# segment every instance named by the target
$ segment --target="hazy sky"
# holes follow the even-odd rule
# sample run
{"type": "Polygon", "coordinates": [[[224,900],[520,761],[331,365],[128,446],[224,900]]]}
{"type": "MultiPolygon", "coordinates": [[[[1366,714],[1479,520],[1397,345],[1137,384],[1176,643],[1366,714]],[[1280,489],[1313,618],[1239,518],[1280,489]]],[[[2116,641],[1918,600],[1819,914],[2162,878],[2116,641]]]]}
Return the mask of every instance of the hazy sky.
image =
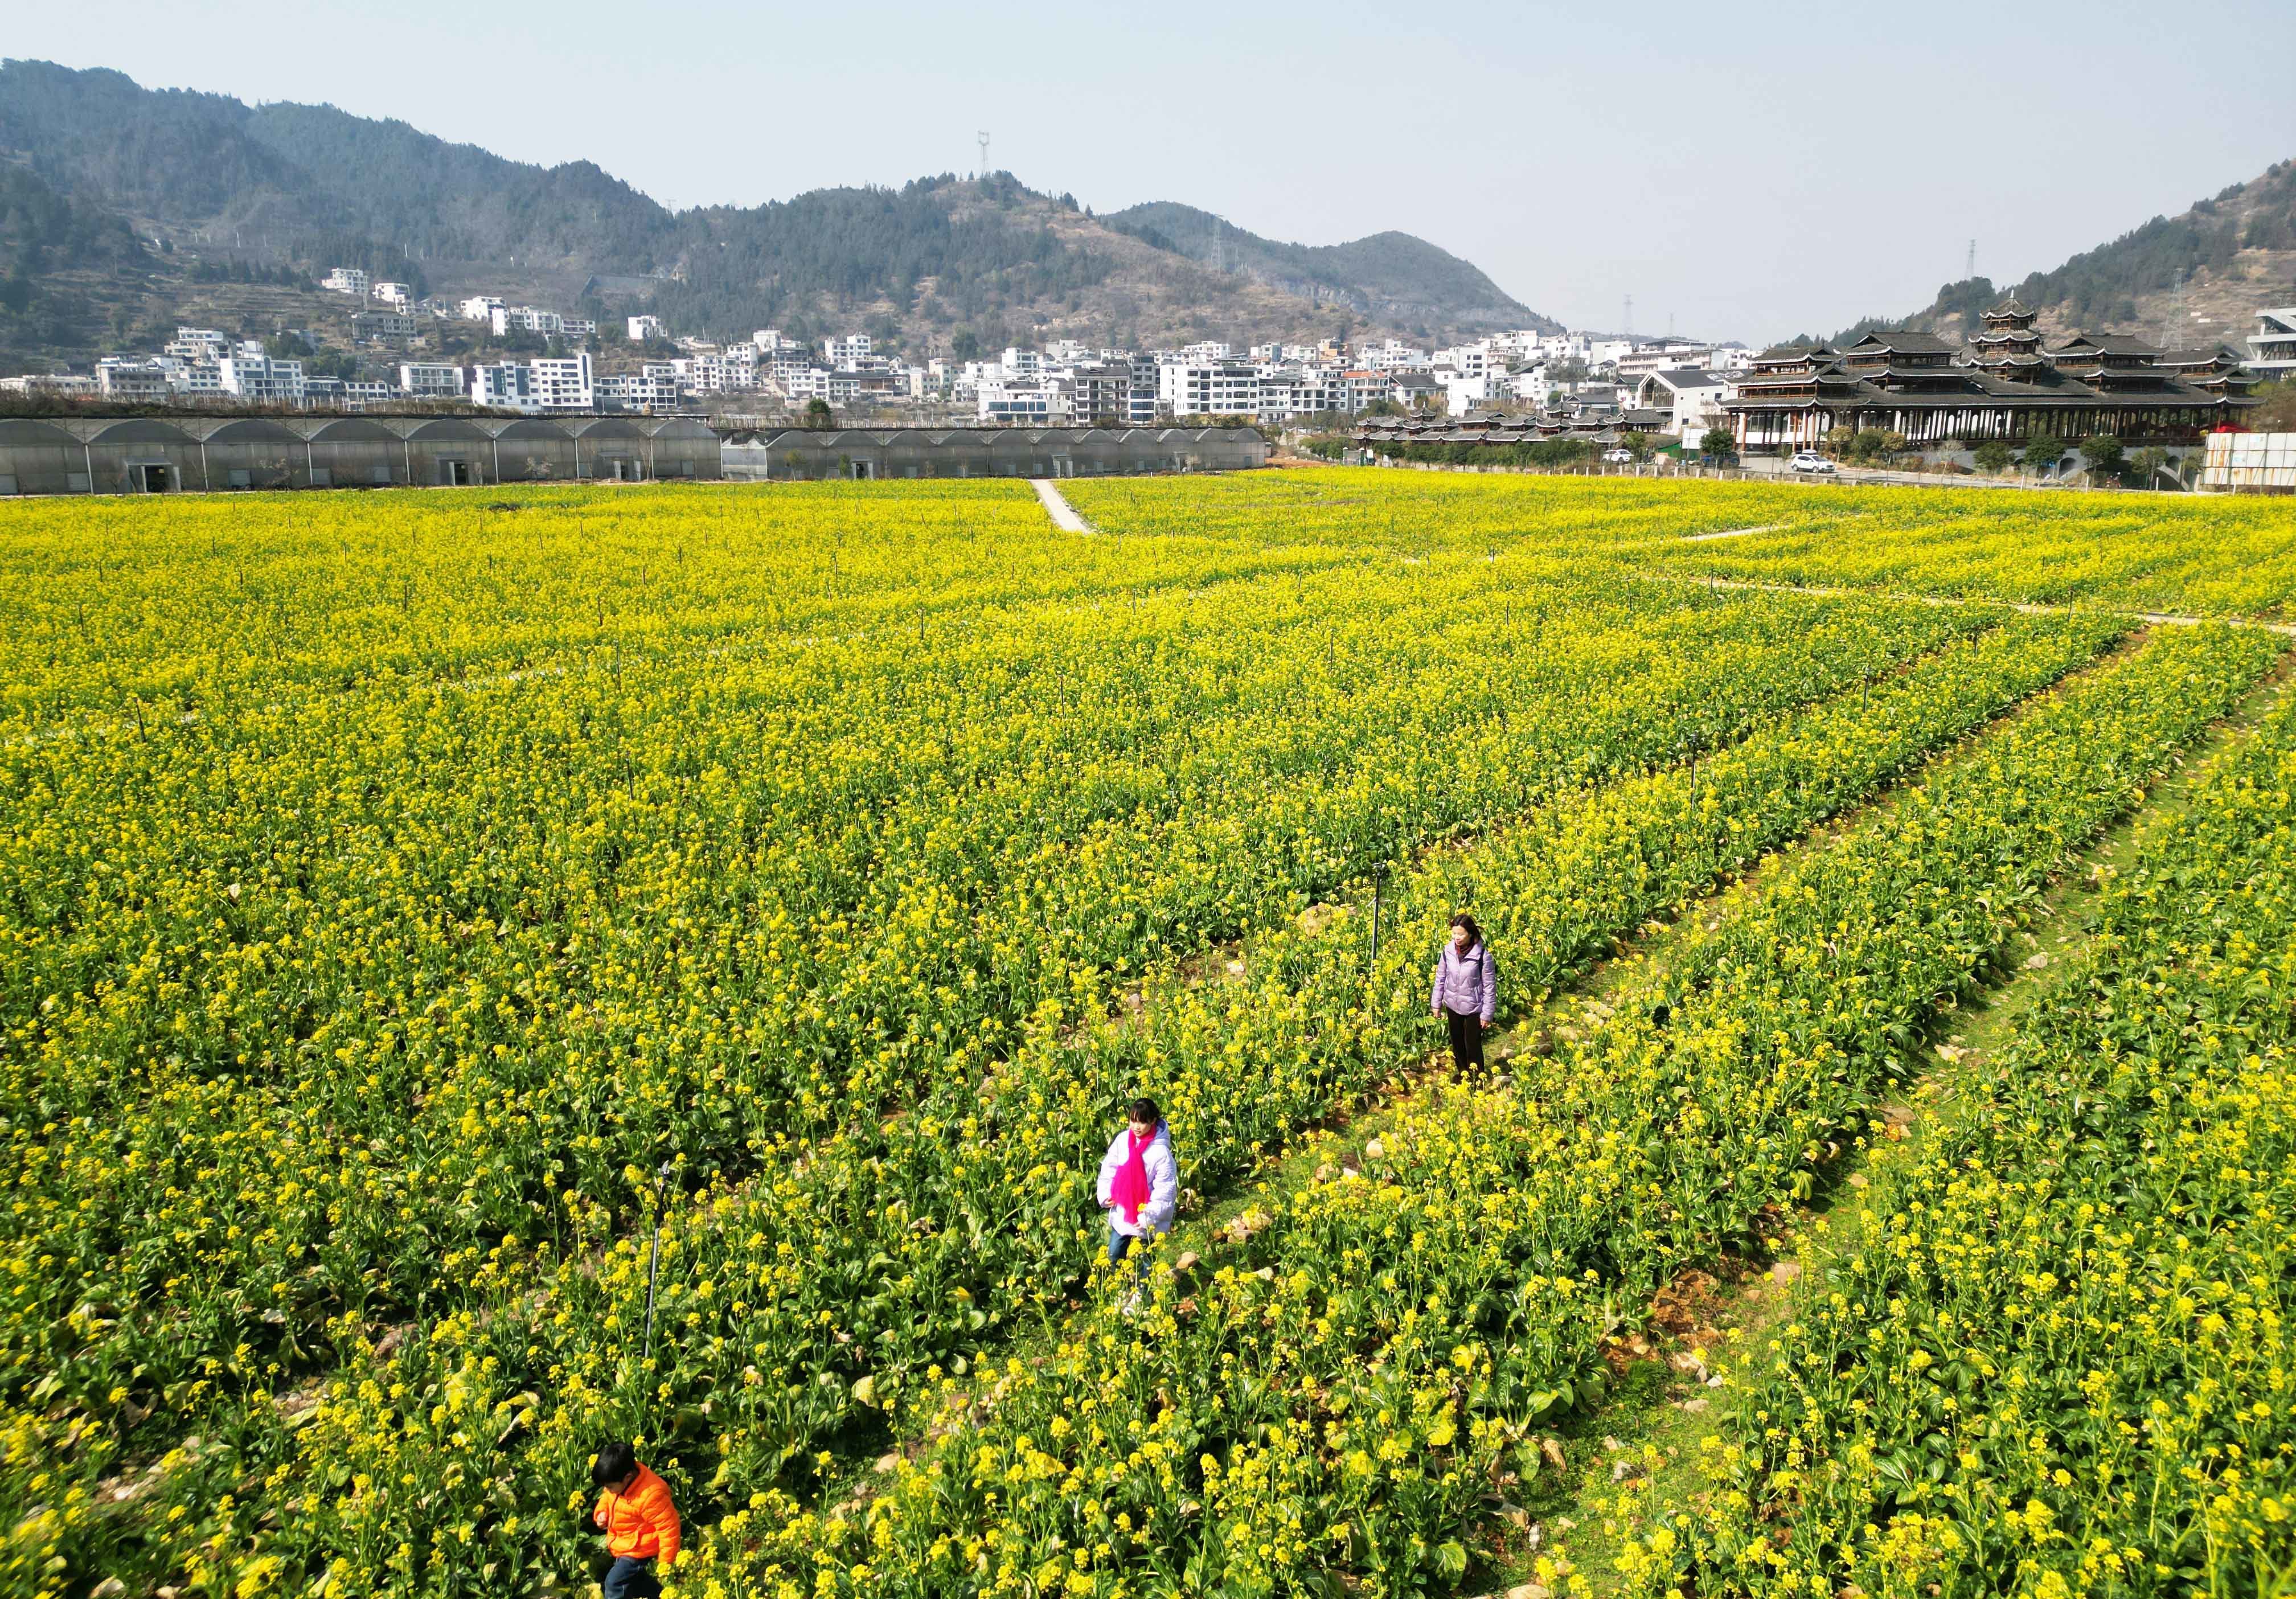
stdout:
{"type": "Polygon", "coordinates": [[[222,91],[250,100],[324,101],[545,165],[586,157],[669,205],[764,201],[824,185],[898,182],[974,165],[976,129],[991,132],[991,165],[1104,211],[1157,198],[1189,201],[1268,236],[1320,244],[1400,228],[1467,257],[1524,304],[1573,324],[1617,328],[1631,294],[1635,330],[1763,340],[1916,308],[1961,270],[1972,237],[1980,274],[2008,282],[2296,155],[2296,0],[2000,4],[1447,4],[1185,5],[589,4],[471,5],[0,0],[0,53],[121,70],[145,85],[222,91]]]}

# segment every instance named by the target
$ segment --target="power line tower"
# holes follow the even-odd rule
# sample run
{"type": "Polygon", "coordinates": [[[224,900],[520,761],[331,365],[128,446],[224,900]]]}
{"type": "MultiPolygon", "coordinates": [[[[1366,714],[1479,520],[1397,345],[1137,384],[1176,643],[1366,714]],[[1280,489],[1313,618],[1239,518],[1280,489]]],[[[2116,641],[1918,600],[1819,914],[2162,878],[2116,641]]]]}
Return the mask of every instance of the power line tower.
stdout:
{"type": "Polygon", "coordinates": [[[2179,266],[2175,274],[2171,292],[2165,311],[2161,342],[2164,348],[2177,348],[2177,340],[2187,329],[2186,292],[2186,270],[2179,266]]]}
{"type": "Polygon", "coordinates": [[[988,152],[990,143],[990,134],[983,129],[976,134],[980,152],[979,165],[976,174],[976,179],[984,179],[988,169],[988,152]]]}
{"type": "Polygon", "coordinates": [[[1631,338],[1633,331],[1633,317],[1632,314],[1633,299],[1630,293],[1624,297],[1624,325],[1622,332],[1625,336],[1631,338]]]}
{"type": "Polygon", "coordinates": [[[1975,278],[1974,264],[1975,260],[1976,242],[1973,238],[1969,241],[1964,268],[1964,281],[1975,278]]]}

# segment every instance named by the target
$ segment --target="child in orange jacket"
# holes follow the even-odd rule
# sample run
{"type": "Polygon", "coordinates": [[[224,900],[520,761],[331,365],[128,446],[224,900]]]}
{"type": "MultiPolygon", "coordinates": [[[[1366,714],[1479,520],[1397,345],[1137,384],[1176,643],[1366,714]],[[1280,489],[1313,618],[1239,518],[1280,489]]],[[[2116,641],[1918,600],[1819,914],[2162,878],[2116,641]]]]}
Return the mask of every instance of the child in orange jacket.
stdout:
{"type": "Polygon", "coordinates": [[[667,1570],[673,1567],[680,1549],[681,1523],[666,1483],[656,1474],[638,1462],[629,1444],[614,1439],[602,1446],[593,1464],[593,1483],[603,1490],[594,1515],[594,1523],[605,1531],[608,1552],[615,1558],[602,1584],[603,1599],[656,1599],[661,1591],[652,1566],[667,1570]]]}

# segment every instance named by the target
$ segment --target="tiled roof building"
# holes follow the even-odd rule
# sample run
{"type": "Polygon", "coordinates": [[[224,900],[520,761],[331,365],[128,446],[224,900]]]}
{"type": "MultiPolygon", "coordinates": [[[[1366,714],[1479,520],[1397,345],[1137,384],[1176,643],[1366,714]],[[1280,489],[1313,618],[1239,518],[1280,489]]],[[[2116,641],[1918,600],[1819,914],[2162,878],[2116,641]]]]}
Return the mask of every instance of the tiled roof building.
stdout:
{"type": "Polygon", "coordinates": [[[2252,406],[2246,375],[2219,352],[2167,352],[2123,334],[2077,335],[2045,351],[2031,311],[2012,297],[1982,314],[1982,330],[1962,352],[1931,333],[1874,332],[1838,350],[1825,346],[1778,348],[1758,356],[1725,405],[1742,450],[1767,451],[1815,445],[1836,427],[1898,432],[1915,446],[1997,439],[2015,441],[2043,434],[2070,440],[2106,433],[2127,440],[2189,443],[2252,406]]]}

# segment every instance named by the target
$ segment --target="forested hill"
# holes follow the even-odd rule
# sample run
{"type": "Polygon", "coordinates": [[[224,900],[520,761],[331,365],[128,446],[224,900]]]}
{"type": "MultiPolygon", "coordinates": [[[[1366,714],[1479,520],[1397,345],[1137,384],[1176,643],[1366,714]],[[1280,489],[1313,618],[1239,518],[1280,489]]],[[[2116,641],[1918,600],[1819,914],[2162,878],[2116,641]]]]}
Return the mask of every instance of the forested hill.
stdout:
{"type": "MultiPolygon", "coordinates": [[[[1232,259],[1212,261],[1185,228],[1161,239],[1152,226],[1106,226],[1070,197],[1037,193],[1002,173],[980,181],[942,175],[895,187],[819,191],[773,204],[672,211],[586,160],[545,168],[441,140],[400,121],[358,118],[325,105],[247,104],[226,95],[144,88],[121,73],[13,60],[0,64],[0,172],[12,173],[17,209],[37,211],[52,283],[12,309],[0,299],[0,354],[38,349],[71,360],[126,341],[201,303],[190,286],[219,275],[297,285],[341,263],[441,293],[495,292],[571,311],[587,284],[594,314],[652,308],[679,330],[728,336],[774,324],[804,335],[862,324],[908,352],[1056,337],[1156,346],[1200,339],[1299,340],[1395,333],[1424,344],[1502,325],[1552,325],[1503,293],[1475,267],[1423,241],[1392,232],[1326,249],[1284,245],[1232,232],[1232,259]]],[[[1142,211],[1205,217],[1179,206],[1142,211]]]]}
{"type": "Polygon", "coordinates": [[[2282,160],[2251,181],[2233,184],[2174,217],[2158,217],[2048,271],[2037,272],[2013,284],[1997,284],[1982,276],[1943,286],[1936,300],[1912,317],[1889,323],[1959,337],[1975,329],[1978,313],[2010,291],[2039,312],[2042,324],[2053,335],[2078,330],[2125,332],[2183,347],[2230,341],[2237,350],[2259,307],[2296,303],[2296,160],[2282,160]]]}
{"type": "Polygon", "coordinates": [[[1151,202],[1109,215],[1108,226],[1159,247],[1226,271],[1240,272],[1301,297],[1345,304],[1366,315],[1412,322],[1432,316],[1496,328],[1536,327],[1545,332],[1562,332],[1562,326],[1514,300],[1473,265],[1409,234],[1391,231],[1331,247],[1278,242],[1235,227],[1213,214],[1176,202],[1151,202]]]}

